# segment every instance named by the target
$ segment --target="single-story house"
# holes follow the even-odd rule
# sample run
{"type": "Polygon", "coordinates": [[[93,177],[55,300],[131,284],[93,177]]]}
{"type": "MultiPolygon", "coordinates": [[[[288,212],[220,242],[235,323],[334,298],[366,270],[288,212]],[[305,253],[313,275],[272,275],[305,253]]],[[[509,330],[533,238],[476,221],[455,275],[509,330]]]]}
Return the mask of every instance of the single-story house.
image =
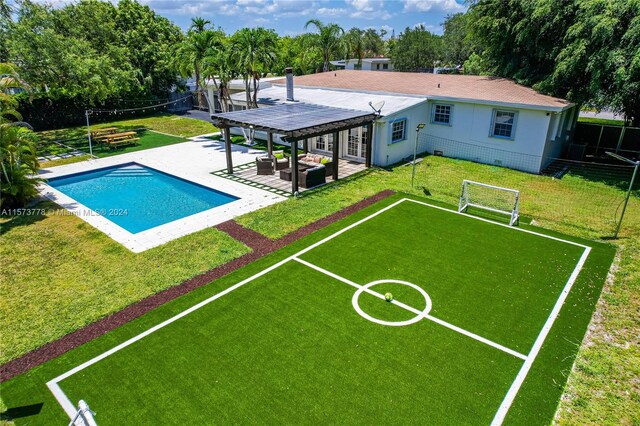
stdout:
{"type": "Polygon", "coordinates": [[[381,57],[379,58],[363,58],[359,60],[357,58],[333,61],[329,62],[338,69],[373,71],[393,71],[393,63],[390,58],[385,58],[381,57]]]}
{"type": "MultiPolygon", "coordinates": [[[[510,80],[496,77],[413,73],[387,73],[342,70],[294,77],[292,100],[288,100],[286,79],[272,80],[259,90],[259,106],[267,108],[271,105],[294,102],[330,106],[369,112],[377,110],[379,116],[373,127],[371,161],[373,165],[385,166],[396,163],[412,155],[417,140],[418,151],[512,168],[533,173],[540,173],[553,159],[561,156],[568,148],[578,116],[578,108],[565,100],[544,95],[510,80]],[[417,132],[419,123],[427,126],[417,132]]],[[[340,132],[340,157],[365,162],[366,127],[340,132]]],[[[312,151],[331,152],[334,137],[330,134],[307,141],[312,151]]],[[[236,108],[242,108],[244,93],[232,94],[236,108]]]]}

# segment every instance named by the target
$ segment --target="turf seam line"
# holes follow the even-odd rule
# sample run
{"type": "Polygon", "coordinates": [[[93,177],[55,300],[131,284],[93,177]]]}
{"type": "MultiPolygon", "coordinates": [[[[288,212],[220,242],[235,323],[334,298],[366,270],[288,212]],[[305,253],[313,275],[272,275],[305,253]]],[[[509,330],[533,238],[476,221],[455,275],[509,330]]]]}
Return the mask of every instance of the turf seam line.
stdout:
{"type": "MultiPolygon", "coordinates": [[[[516,357],[526,361],[527,356],[476,334],[461,328],[428,314],[426,315],[421,311],[405,304],[394,299],[390,302],[415,314],[466,336],[516,357]]],[[[319,272],[357,288],[364,287],[358,284],[327,270],[297,257],[293,257],[294,260],[319,272]]],[[[367,288],[363,291],[382,300],[386,300],[384,295],[367,288]]]]}
{"type": "Polygon", "coordinates": [[[491,424],[493,426],[503,425],[502,424],[517,394],[533,364],[560,311],[588,257],[592,247],[585,246],[585,249],[555,304],[526,359],[494,417],[491,424]]]}

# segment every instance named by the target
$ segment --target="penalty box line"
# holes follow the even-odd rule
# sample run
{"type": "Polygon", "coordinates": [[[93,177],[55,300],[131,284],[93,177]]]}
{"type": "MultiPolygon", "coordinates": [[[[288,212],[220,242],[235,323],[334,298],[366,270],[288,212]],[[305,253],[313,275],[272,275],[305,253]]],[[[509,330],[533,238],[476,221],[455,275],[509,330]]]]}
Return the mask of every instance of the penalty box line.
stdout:
{"type": "MultiPolygon", "coordinates": [[[[497,343],[471,332],[454,325],[428,314],[424,316],[423,312],[394,299],[390,302],[397,306],[454,331],[513,356],[525,361],[527,360],[527,356],[497,343]]],[[[386,300],[385,296],[368,288],[363,288],[363,286],[309,262],[294,256],[292,260],[304,265],[330,277],[347,284],[366,293],[376,297],[382,300],[386,300]]]]}

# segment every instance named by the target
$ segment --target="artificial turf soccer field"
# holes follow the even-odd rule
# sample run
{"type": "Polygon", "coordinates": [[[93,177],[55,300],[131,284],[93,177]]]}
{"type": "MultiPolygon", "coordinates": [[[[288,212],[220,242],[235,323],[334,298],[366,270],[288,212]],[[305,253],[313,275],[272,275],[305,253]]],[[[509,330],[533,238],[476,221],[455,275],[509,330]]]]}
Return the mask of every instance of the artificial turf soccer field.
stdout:
{"type": "Polygon", "coordinates": [[[15,421],[35,424],[65,423],[64,404],[69,411],[82,398],[95,411],[97,424],[324,423],[419,423],[442,424],[546,424],[551,420],[614,254],[610,247],[556,235],[541,235],[538,229],[513,228],[396,195],[169,304],[59,358],[3,384],[3,399],[9,407],[42,405],[38,413],[15,421]],[[395,297],[391,304],[383,299],[388,291],[395,297]]]}

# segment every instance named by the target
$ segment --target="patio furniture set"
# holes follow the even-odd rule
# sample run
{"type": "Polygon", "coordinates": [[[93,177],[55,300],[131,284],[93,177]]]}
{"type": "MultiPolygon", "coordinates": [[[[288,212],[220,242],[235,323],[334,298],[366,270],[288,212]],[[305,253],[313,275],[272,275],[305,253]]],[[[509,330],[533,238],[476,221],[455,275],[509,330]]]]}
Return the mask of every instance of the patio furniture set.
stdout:
{"type": "MultiPolygon", "coordinates": [[[[298,155],[298,180],[300,185],[304,188],[311,188],[326,183],[326,177],[332,175],[333,171],[333,161],[326,157],[315,154],[306,153],[298,155]]],[[[289,156],[282,151],[274,151],[272,156],[266,155],[256,157],[256,167],[258,175],[272,175],[278,171],[280,179],[287,181],[292,181],[292,172],[289,156]]]]}

